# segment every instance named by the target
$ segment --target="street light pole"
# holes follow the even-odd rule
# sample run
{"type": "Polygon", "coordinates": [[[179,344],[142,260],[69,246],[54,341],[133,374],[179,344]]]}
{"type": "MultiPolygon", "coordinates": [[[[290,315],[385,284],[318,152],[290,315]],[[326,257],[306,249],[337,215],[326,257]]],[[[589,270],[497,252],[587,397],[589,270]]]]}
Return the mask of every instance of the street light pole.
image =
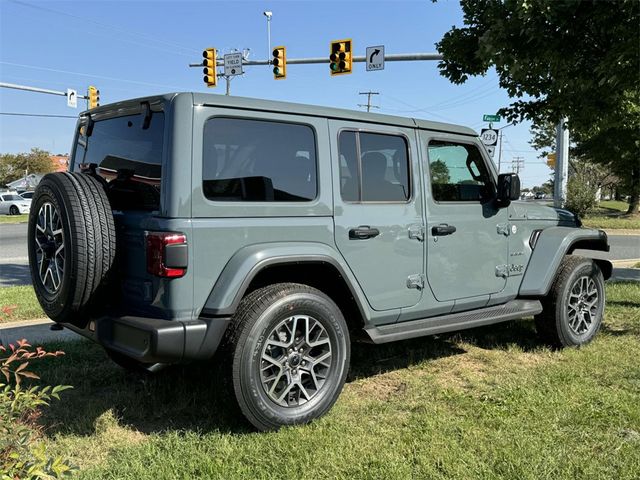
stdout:
{"type": "Polygon", "coordinates": [[[271,20],[273,13],[270,11],[264,11],[263,14],[267,19],[267,23],[268,45],[268,53],[267,60],[269,65],[271,62],[271,56],[272,52],[271,47],[271,31],[270,26],[271,20]]]}

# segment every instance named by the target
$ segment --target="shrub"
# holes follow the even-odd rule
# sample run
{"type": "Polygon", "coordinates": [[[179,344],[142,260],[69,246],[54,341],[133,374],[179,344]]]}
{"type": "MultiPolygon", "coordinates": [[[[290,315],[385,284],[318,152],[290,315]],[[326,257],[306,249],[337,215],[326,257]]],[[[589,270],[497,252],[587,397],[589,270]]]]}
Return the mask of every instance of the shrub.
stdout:
{"type": "Polygon", "coordinates": [[[61,478],[72,473],[74,469],[69,463],[58,457],[52,458],[47,453],[46,446],[40,437],[40,431],[36,424],[41,407],[48,406],[52,399],[60,400],[59,393],[72,387],[68,386],[42,387],[37,385],[23,386],[23,379],[39,380],[38,375],[27,369],[31,361],[49,357],[57,357],[63,355],[62,351],[48,352],[38,346],[35,350],[25,340],[21,340],[15,345],[11,344],[8,349],[0,344],[0,372],[7,383],[0,383],[0,479],[20,479],[61,478]]]}
{"type": "Polygon", "coordinates": [[[565,208],[571,211],[581,217],[583,217],[596,206],[596,195],[598,187],[589,181],[581,175],[576,175],[569,179],[567,186],[567,197],[565,205],[565,208]]]}

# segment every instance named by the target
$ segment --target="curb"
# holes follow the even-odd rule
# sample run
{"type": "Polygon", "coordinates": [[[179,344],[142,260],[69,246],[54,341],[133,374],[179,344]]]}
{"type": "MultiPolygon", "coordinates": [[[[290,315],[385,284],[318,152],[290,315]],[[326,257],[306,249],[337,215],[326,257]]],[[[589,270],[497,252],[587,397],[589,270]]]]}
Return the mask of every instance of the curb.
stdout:
{"type": "Polygon", "coordinates": [[[640,229],[596,229],[599,230],[603,230],[609,236],[640,236],[640,229]]]}
{"type": "Polygon", "coordinates": [[[39,318],[37,319],[24,320],[16,321],[12,321],[4,323],[0,323],[0,330],[14,328],[34,326],[48,324],[53,324],[53,321],[48,318],[39,318]]]}
{"type": "Polygon", "coordinates": [[[614,267],[617,268],[633,268],[633,266],[639,263],[640,263],[640,258],[635,259],[613,260],[611,262],[614,267]]]}

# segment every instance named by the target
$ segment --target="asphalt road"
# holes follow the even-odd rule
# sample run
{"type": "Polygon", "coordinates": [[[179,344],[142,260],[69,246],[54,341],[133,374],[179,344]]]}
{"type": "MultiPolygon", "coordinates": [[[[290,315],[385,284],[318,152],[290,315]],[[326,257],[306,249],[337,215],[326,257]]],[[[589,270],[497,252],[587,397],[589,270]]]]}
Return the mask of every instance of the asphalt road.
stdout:
{"type": "MultiPolygon", "coordinates": [[[[27,230],[27,223],[20,224],[0,224],[0,287],[14,285],[25,285],[31,283],[28,265],[28,256],[26,244],[27,230]]],[[[609,235],[609,241],[611,248],[611,252],[596,252],[594,256],[611,260],[633,259],[640,258],[640,235],[609,235]]]]}

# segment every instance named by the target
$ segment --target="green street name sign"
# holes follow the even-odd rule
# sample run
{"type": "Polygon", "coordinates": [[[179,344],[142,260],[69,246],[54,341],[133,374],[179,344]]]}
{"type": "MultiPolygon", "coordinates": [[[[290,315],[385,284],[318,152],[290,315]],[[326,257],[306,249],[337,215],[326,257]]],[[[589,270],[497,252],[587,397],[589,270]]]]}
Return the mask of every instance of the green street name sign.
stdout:
{"type": "Polygon", "coordinates": [[[499,115],[492,115],[487,114],[483,115],[483,121],[488,122],[500,122],[501,119],[499,115]]]}

